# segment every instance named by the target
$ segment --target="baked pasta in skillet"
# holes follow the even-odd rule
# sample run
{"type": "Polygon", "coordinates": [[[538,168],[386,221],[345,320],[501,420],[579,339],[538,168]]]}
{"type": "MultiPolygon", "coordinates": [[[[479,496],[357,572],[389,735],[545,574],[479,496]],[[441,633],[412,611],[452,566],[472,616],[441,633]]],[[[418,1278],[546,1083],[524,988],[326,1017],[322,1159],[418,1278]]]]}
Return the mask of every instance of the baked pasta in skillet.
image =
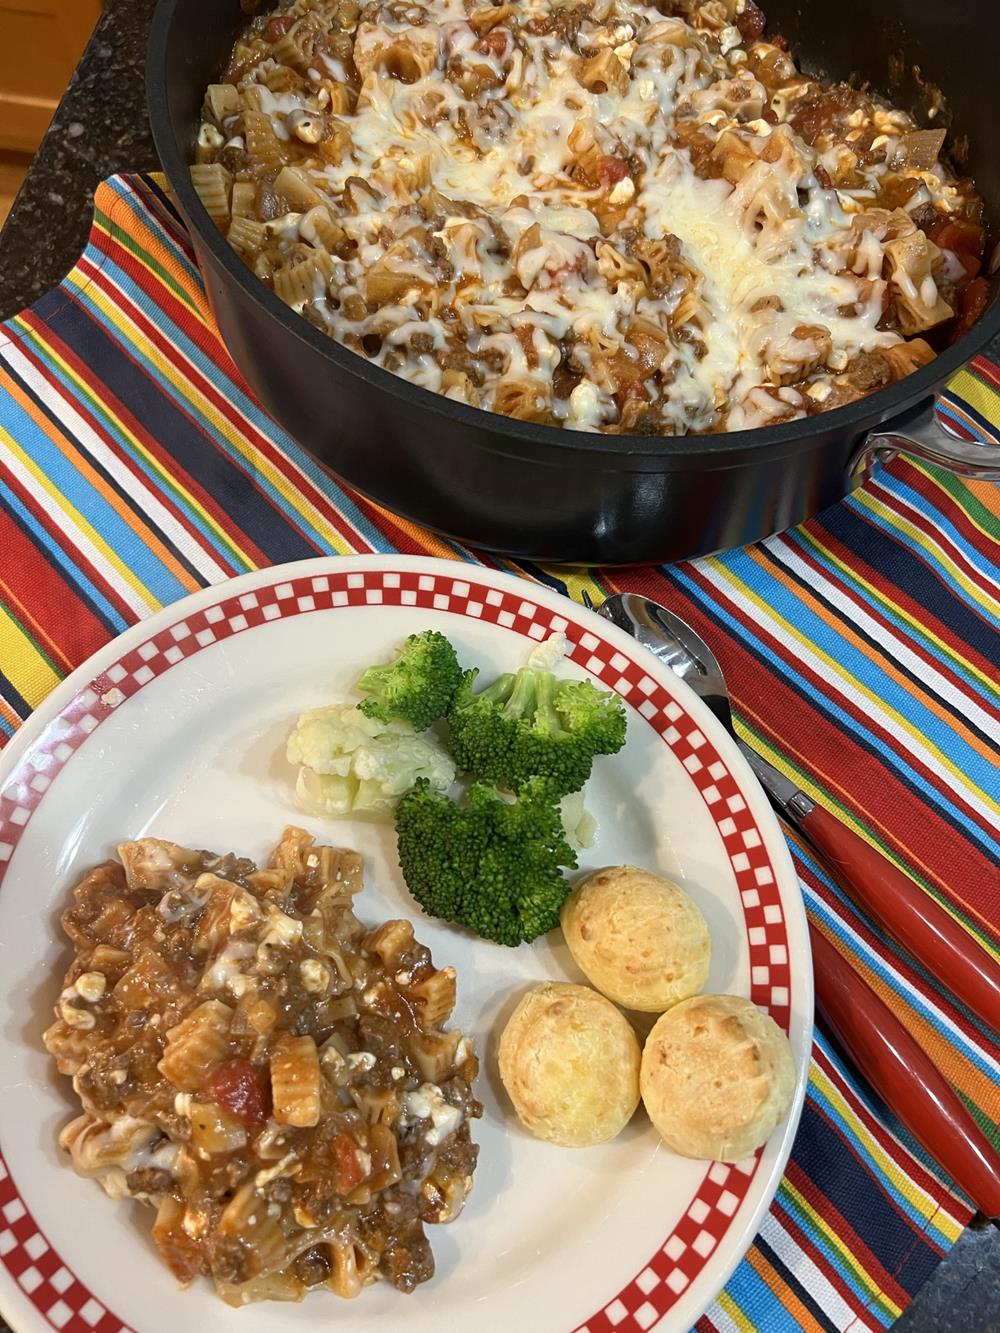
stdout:
{"type": "Polygon", "coordinates": [[[764,14],[749,0],[665,0],[657,7],[617,0],[580,4],[535,0],[503,5],[456,0],[297,0],[252,20],[206,98],[193,181],[207,209],[247,264],[304,318],[387,370],[458,401],[527,420],[609,433],[674,434],[752,428],[830,410],[903,377],[974,320],[984,306],[982,206],[970,179],[957,179],[942,157],[944,130],[918,130],[908,115],[846,85],[827,86],[800,73],[780,37],[764,40],[764,14]]]}

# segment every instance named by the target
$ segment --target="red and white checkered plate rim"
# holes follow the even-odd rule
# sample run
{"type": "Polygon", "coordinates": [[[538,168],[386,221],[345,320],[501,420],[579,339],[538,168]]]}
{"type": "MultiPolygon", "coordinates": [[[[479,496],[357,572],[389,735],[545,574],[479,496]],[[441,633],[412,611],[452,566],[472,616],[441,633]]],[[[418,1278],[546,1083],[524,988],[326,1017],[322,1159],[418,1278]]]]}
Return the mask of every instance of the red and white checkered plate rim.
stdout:
{"type": "MultiPolygon", "coordinates": [[[[54,717],[16,759],[0,796],[0,887],[25,829],[43,804],[47,789],[107,718],[175,664],[269,622],[348,607],[391,606],[432,609],[495,624],[536,642],[561,631],[568,640],[567,656],[604,685],[614,690],[660,734],[698,789],[724,843],[740,893],[750,962],[751,996],[788,1033],[791,1013],[791,977],[786,923],[777,877],[763,836],[730,768],[682,704],[647,673],[641,648],[634,655],[603,637],[608,627],[567,600],[564,615],[532,597],[532,584],[473,567],[441,568],[446,562],[378,558],[378,565],[339,558],[322,575],[272,570],[235,581],[257,585],[242,594],[223,584],[217,600],[182,615],[184,602],[158,615],[164,626],[103,668],[65,702],[54,717]]],[[[682,1218],[629,1283],[573,1333],[636,1333],[657,1323],[698,1276],[726,1234],[759,1166],[760,1154],[738,1164],[711,1163],[682,1218]]],[[[16,1184],[0,1144],[0,1262],[50,1326],[65,1333],[131,1333],[128,1329],[62,1260],[39,1229],[16,1184]]],[[[95,656],[103,660],[114,648],[113,643],[95,656]]]]}

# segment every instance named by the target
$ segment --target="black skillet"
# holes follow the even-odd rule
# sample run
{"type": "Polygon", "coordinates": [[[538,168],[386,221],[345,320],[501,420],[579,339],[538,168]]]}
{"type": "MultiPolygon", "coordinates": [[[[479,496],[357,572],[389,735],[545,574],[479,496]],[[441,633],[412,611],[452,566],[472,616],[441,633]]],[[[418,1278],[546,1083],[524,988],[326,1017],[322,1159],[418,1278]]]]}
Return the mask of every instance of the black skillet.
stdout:
{"type": "MultiPolygon", "coordinates": [[[[905,449],[967,474],[1000,476],[1000,447],[963,443],[934,424],[933,400],[948,378],[1000,332],[999,275],[992,278],[991,304],[975,325],[928,366],[852,405],[799,422],[724,435],[656,438],[604,436],[530,424],[474,409],[413,386],[336,344],[284,305],[236,256],[205,212],[188,179],[205,87],[217,77],[248,14],[238,0],[160,0],[150,35],[147,76],[149,112],[156,146],[190,233],[223,338],[254,392],[278,423],[344,481],[390,509],[462,541],[524,558],[573,563],[630,563],[672,560],[748,542],[792,525],[845,495],[876,453],[905,449]]],[[[781,31],[802,68],[834,78],[860,77],[929,124],[948,124],[964,170],[974,176],[993,222],[1000,221],[997,81],[1000,64],[996,1],[874,0],[765,0],[770,32],[781,31]],[[926,120],[943,93],[945,110],[926,120]]]]}

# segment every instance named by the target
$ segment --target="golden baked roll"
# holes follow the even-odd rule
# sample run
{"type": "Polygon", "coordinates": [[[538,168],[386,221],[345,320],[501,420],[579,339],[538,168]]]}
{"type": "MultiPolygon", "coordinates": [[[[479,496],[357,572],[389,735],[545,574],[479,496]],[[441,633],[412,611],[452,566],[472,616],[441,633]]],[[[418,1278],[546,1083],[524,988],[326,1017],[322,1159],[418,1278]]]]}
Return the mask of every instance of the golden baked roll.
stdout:
{"type": "Polygon", "coordinates": [[[640,1045],[628,1021],[607,999],[588,987],[567,983],[542,983],[523,996],[506,1025],[499,1044],[499,1067],[501,1078],[522,1124],[537,1137],[568,1147],[592,1146],[614,1138],[632,1117],[639,1100],[640,1045]]]}
{"type": "Polygon", "coordinates": [[[659,1014],[681,1000],[702,991],[708,979],[711,951],[708,927],[700,909],[682,889],[667,879],[633,866],[621,866],[596,871],[581,882],[568,897],[561,912],[561,924],[572,955],[588,979],[602,993],[623,1007],[659,1014]]]}
{"type": "Polygon", "coordinates": [[[764,1142],[789,1112],[797,1076],[788,1039],[771,1017],[745,998],[727,995],[703,995],[679,1003],[661,1016],[646,1039],[641,1066],[641,1091],[646,1110],[663,1139],[675,1151],[688,1157],[733,1161],[747,1157],[764,1142]]]}

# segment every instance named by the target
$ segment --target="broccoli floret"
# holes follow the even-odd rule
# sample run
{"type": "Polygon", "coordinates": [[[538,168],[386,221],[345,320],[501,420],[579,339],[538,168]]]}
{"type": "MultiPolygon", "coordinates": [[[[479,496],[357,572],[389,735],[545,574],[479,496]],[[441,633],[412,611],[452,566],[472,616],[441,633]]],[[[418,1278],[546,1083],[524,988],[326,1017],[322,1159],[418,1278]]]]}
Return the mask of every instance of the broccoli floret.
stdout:
{"type": "Polygon", "coordinates": [[[566,839],[556,795],[544,778],[526,782],[516,800],[507,799],[494,788],[480,783],[471,787],[462,805],[434,791],[424,779],[400,800],[396,813],[399,863],[405,880],[415,899],[427,913],[467,927],[482,937],[512,947],[558,926],[560,909],[570,889],[560,868],[576,866],[576,858],[566,839]]]}
{"type": "Polygon", "coordinates": [[[385,722],[406,721],[419,733],[445,714],[462,675],[454,647],[444,635],[436,631],[425,631],[408,637],[398,657],[391,664],[370,666],[357,681],[357,688],[361,693],[373,696],[359,705],[366,716],[385,722]]]}
{"type": "Polygon", "coordinates": [[[588,779],[595,755],[616,753],[625,742],[626,715],[621,699],[586,680],[557,679],[551,672],[528,667],[501,677],[478,695],[472,691],[476,670],[464,672],[448,713],[451,752],[459,767],[482,779],[518,792],[534,775],[548,778],[559,796],[580,790],[588,779]]]}
{"type": "Polygon", "coordinates": [[[446,790],[455,778],[454,764],[435,735],[419,736],[403,722],[386,723],[366,717],[359,708],[345,703],[303,712],[287,742],[287,758],[300,766],[296,790],[301,805],[311,813],[389,819],[400,795],[409,790],[420,777],[438,790],[446,790]]]}

